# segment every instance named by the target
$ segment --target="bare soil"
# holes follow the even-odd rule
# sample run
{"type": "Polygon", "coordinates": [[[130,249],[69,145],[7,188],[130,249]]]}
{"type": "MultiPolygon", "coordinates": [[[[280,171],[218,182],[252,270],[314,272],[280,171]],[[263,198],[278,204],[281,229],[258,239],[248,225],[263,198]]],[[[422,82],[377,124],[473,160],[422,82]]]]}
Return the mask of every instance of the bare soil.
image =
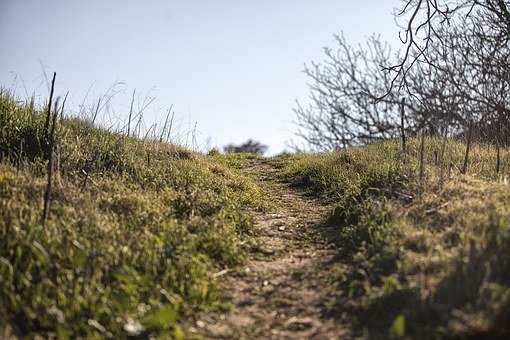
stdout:
{"type": "Polygon", "coordinates": [[[217,278],[223,290],[224,298],[232,304],[231,310],[225,314],[203,316],[190,331],[206,339],[336,339],[349,337],[348,328],[339,321],[327,317],[327,304],[333,302],[333,298],[328,293],[328,274],[336,253],[328,239],[328,228],[325,223],[330,207],[281,181],[278,176],[279,168],[269,161],[260,159],[251,161],[243,170],[261,183],[274,207],[270,212],[253,212],[257,228],[257,247],[250,254],[249,261],[244,267],[217,278]]]}

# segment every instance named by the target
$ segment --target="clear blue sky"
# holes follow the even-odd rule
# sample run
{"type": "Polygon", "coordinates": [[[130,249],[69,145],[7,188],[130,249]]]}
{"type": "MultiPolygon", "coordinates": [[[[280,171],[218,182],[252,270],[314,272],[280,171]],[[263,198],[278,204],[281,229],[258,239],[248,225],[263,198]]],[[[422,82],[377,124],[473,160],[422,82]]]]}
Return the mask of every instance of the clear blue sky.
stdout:
{"type": "Polygon", "coordinates": [[[59,93],[70,91],[70,107],[78,107],[91,84],[90,102],[116,81],[122,81],[124,91],[112,102],[117,115],[124,116],[128,108],[130,94],[135,87],[140,95],[149,92],[158,99],[146,112],[147,124],[162,117],[166,108],[173,104],[181,131],[190,130],[196,121],[199,145],[222,146],[230,142],[241,142],[251,137],[269,145],[271,154],[282,151],[295,132],[293,108],[295,99],[306,100],[308,93],[305,77],[302,73],[304,62],[322,59],[322,48],[333,43],[332,35],[343,31],[347,39],[356,44],[375,32],[398,47],[398,30],[391,15],[393,8],[400,4],[400,0],[259,0],[255,1],[225,0],[149,0],[145,1],[125,0],[45,0],[0,0],[0,86],[16,89],[17,95],[24,96],[26,87],[30,94],[33,90],[42,97],[47,95],[41,63],[48,73],[56,70],[59,93]]]}

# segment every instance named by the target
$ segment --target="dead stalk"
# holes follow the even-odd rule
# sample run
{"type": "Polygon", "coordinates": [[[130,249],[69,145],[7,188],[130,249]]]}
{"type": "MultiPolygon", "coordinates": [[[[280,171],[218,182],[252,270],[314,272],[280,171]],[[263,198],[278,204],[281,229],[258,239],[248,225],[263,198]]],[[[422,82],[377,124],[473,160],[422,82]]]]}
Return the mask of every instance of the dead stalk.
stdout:
{"type": "Polygon", "coordinates": [[[48,131],[50,122],[51,114],[51,105],[53,101],[54,88],[56,76],[56,72],[54,72],[51,85],[48,105],[46,118],[44,128],[44,139],[46,144],[47,144],[48,138],[48,131]]]}
{"type": "Polygon", "coordinates": [[[192,148],[194,149],[198,148],[196,136],[197,132],[197,122],[195,122],[194,127],[192,133],[192,148]]]}
{"type": "Polygon", "coordinates": [[[56,102],[55,102],[50,134],[49,139],[48,163],[47,168],[47,185],[45,190],[44,199],[44,206],[43,210],[42,223],[43,227],[45,226],[48,218],[51,201],[52,179],[53,174],[54,152],[53,152],[55,140],[55,133],[57,121],[58,113],[58,97],[56,102]]]}
{"type": "Polygon", "coordinates": [[[166,138],[166,141],[169,142],[170,140],[174,118],[174,112],[172,112],[172,117],[171,115],[170,123],[168,131],[166,138]]]}
{"type": "Polygon", "coordinates": [[[64,113],[65,104],[69,93],[69,92],[70,91],[66,92],[66,94],[64,98],[60,112],[60,121],[62,121],[64,113]]]}
{"type": "Polygon", "coordinates": [[[135,97],[136,89],[134,89],[132,96],[130,107],[129,115],[128,120],[127,134],[128,138],[130,134],[130,128],[132,117],[133,112],[133,108],[135,97]]]}
{"type": "Polygon", "coordinates": [[[496,145],[496,174],[499,174],[500,172],[501,159],[500,158],[500,148],[499,138],[496,145]]]}
{"type": "Polygon", "coordinates": [[[35,104],[35,96],[33,93],[32,95],[29,106],[30,119],[33,120],[35,116],[35,112],[34,108],[35,104]]]}
{"type": "Polygon", "coordinates": [[[134,129],[135,132],[136,130],[136,137],[139,138],[141,129],[141,125],[143,117],[143,113],[140,113],[139,116],[137,123],[134,129]]]}
{"type": "MultiPolygon", "coordinates": [[[[62,187],[61,178],[60,164],[61,156],[61,148],[59,143],[56,148],[57,149],[56,156],[57,156],[56,161],[57,177],[59,181],[60,187],[62,187]]],[[[65,96],[61,107],[60,114],[60,122],[62,122],[64,110],[66,102],[69,92],[67,92],[65,96]]]]}
{"type": "Polygon", "coordinates": [[[448,135],[448,125],[446,125],[444,134],[441,147],[439,159],[440,173],[440,185],[442,186],[444,178],[444,169],[446,165],[445,161],[445,157],[446,147],[448,135]]]}
{"type": "Polygon", "coordinates": [[[101,98],[99,98],[97,103],[95,111],[93,116],[92,123],[93,124],[94,124],[100,109],[101,103],[101,98]]]}
{"type": "Polygon", "coordinates": [[[146,132],[144,137],[143,140],[147,140],[148,137],[152,129],[154,128],[155,131],[157,124],[158,123],[154,123],[154,124],[150,126],[150,127],[146,132]]]}
{"type": "Polygon", "coordinates": [[[468,168],[469,158],[470,148],[471,148],[473,124],[471,123],[470,122],[468,130],[467,143],[466,147],[465,152],[462,170],[461,171],[462,174],[466,174],[468,168]]]}
{"type": "Polygon", "coordinates": [[[402,150],[402,151],[405,155],[406,149],[406,145],[405,126],[405,98],[402,98],[401,105],[401,122],[400,126],[401,130],[402,150]]]}
{"type": "Polygon", "coordinates": [[[168,119],[173,107],[173,103],[170,107],[170,108],[167,113],[164,125],[160,135],[159,142],[162,142],[163,140],[164,135],[166,131],[168,122],[168,119]]]}
{"type": "Polygon", "coordinates": [[[420,144],[420,160],[419,175],[420,183],[423,183],[424,176],[425,170],[424,150],[425,140],[425,134],[422,132],[420,144]]]}

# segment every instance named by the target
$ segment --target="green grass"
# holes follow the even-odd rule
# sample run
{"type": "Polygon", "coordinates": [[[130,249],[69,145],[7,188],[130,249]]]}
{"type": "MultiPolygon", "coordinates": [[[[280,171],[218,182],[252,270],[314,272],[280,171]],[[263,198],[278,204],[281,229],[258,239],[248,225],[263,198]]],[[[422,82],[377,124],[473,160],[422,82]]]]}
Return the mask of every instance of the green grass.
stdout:
{"type": "Polygon", "coordinates": [[[356,333],[373,338],[414,338],[412,339],[502,337],[510,335],[510,193],[506,183],[508,150],[502,151],[503,167],[498,175],[495,171],[496,150],[488,146],[477,146],[472,150],[468,175],[459,174],[464,154],[464,145],[458,141],[447,140],[445,162],[438,157],[444,141],[440,139],[425,139],[425,177],[419,180],[419,140],[412,140],[408,154],[404,160],[397,141],[389,141],[331,153],[288,156],[280,161],[285,179],[336,206],[329,222],[337,231],[335,240],[338,250],[338,258],[328,279],[335,298],[329,307],[332,315],[338,317],[347,311],[356,333]]]}
{"type": "Polygon", "coordinates": [[[229,168],[242,169],[246,167],[251,160],[259,160],[263,158],[262,156],[256,154],[250,153],[226,153],[222,154],[215,152],[210,152],[209,155],[213,159],[229,168]]]}
{"type": "MultiPolygon", "coordinates": [[[[0,330],[7,326],[22,337],[95,338],[125,338],[138,332],[140,337],[184,338],[182,326],[199,313],[224,310],[229,307],[223,304],[211,274],[243,263],[255,243],[253,224],[248,208],[263,210],[271,206],[264,191],[254,179],[241,174],[241,170],[256,178],[259,170],[251,168],[259,156],[244,154],[195,153],[175,145],[137,139],[97,127],[83,119],[65,118],[57,128],[56,163],[49,219],[43,228],[41,221],[48,149],[44,136],[45,113],[17,100],[4,91],[0,91],[0,330]]],[[[335,298],[328,305],[331,315],[353,324],[354,334],[371,338],[409,338],[413,339],[503,337],[510,335],[510,194],[507,185],[509,150],[502,150],[500,172],[496,173],[496,151],[493,147],[478,145],[473,147],[467,175],[460,175],[465,147],[460,141],[428,138],[425,142],[425,168],[423,179],[419,175],[419,140],[410,140],[407,155],[402,155],[398,141],[388,141],[331,153],[287,155],[266,160],[281,170],[282,179],[335,206],[327,223],[336,228],[335,242],[339,254],[331,268],[326,287],[335,298]]]]}
{"type": "Polygon", "coordinates": [[[163,336],[179,338],[184,334],[179,324],[195,312],[224,309],[210,274],[229,266],[234,266],[245,261],[245,249],[250,246],[253,222],[246,210],[247,206],[262,207],[262,193],[255,183],[211,157],[194,153],[174,145],[136,139],[95,127],[89,122],[74,118],[64,119],[57,128],[56,169],[49,218],[45,228],[41,223],[43,196],[46,183],[46,155],[48,151],[43,136],[44,114],[16,100],[4,91],[0,96],[0,329],[7,325],[24,337],[42,336],[108,338],[124,338],[142,325],[141,335],[163,336]]]}

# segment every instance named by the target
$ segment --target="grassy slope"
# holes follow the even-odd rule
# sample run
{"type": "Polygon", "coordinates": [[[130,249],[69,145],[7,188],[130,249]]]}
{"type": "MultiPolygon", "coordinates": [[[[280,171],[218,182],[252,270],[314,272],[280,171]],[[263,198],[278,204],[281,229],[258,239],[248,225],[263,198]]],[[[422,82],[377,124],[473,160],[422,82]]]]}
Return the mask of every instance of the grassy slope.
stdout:
{"type": "Polygon", "coordinates": [[[0,101],[0,262],[0,329],[7,324],[22,335],[49,335],[123,338],[142,326],[147,334],[163,334],[182,337],[178,322],[193,312],[222,308],[210,278],[211,273],[243,261],[243,252],[250,239],[252,220],[243,208],[248,205],[261,207],[261,191],[253,182],[209,157],[197,154],[169,144],[142,141],[96,128],[81,119],[66,119],[58,127],[57,161],[58,169],[55,175],[52,205],[47,226],[41,226],[42,199],[46,181],[46,163],[43,159],[47,150],[43,138],[44,113],[32,112],[29,107],[17,102],[6,93],[1,93],[0,101]]]}
{"type": "Polygon", "coordinates": [[[406,337],[427,339],[449,337],[505,337],[510,333],[510,192],[495,173],[496,150],[486,147],[477,147],[472,151],[470,169],[468,175],[460,175],[458,169],[462,163],[464,147],[461,143],[449,140],[446,145],[447,162],[442,162],[440,157],[443,141],[429,138],[426,142],[426,176],[422,183],[418,177],[418,141],[412,141],[407,159],[403,163],[398,143],[393,141],[326,154],[292,156],[278,160],[284,170],[286,180],[302,187],[330,202],[337,203],[330,222],[338,228],[339,257],[329,279],[336,298],[331,307],[331,314],[338,315],[347,312],[356,316],[355,322],[357,330],[374,338],[406,337]]]}
{"type": "MultiPolygon", "coordinates": [[[[211,273],[242,262],[251,238],[252,220],[244,209],[247,205],[263,208],[263,193],[255,183],[237,172],[249,155],[203,156],[166,143],[145,142],[96,128],[84,121],[75,119],[63,120],[58,130],[57,164],[51,212],[46,228],[41,226],[42,198],[46,181],[45,145],[42,134],[44,115],[31,110],[3,93],[0,97],[0,314],[0,330],[5,322],[23,335],[108,337],[124,337],[142,324],[146,333],[178,337],[183,336],[178,324],[194,312],[223,309],[210,278],[211,273]]],[[[441,161],[442,140],[426,140],[426,176],[422,183],[415,177],[418,170],[417,141],[412,141],[405,163],[395,141],[326,154],[285,156],[274,160],[283,168],[285,179],[337,205],[329,222],[338,227],[337,239],[339,256],[328,281],[336,299],[330,306],[333,315],[355,315],[355,328],[374,337],[403,336],[418,338],[508,333],[510,302],[510,193],[494,171],[496,155],[492,148],[476,147],[472,153],[469,175],[458,175],[464,149],[461,143],[450,141],[446,144],[447,163],[441,161]]]]}

